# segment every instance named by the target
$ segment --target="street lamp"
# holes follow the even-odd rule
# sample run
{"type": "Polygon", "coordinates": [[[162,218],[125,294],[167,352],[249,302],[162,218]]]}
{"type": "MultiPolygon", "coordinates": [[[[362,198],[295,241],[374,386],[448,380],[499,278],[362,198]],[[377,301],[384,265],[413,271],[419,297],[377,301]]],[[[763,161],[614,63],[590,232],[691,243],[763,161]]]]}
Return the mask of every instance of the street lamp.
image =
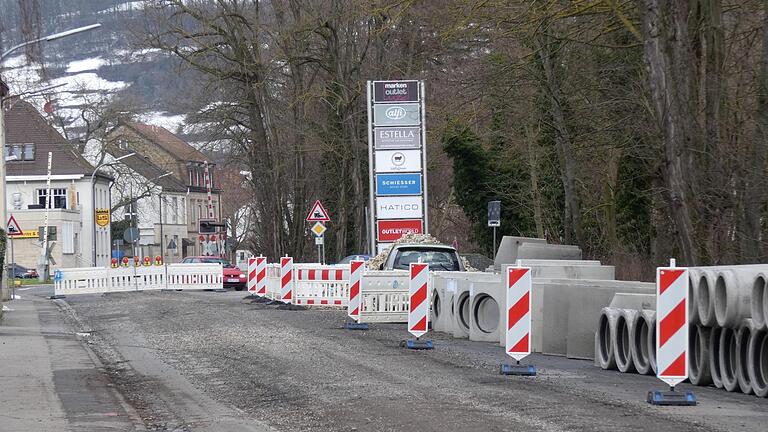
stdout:
{"type": "Polygon", "coordinates": [[[13,52],[20,48],[42,42],[50,42],[65,37],[96,29],[101,27],[100,23],[90,25],[69,30],[53,34],[36,39],[24,42],[11,47],[11,48],[0,54],[0,61],[1,61],[13,52]]]}
{"type": "Polygon", "coordinates": [[[136,155],[135,151],[130,153],[116,158],[111,162],[99,164],[94,170],[91,176],[91,185],[92,213],[91,218],[92,216],[93,255],[92,253],[93,261],[93,267],[96,267],[97,256],[96,237],[96,217],[95,213],[96,209],[95,182],[95,176],[99,169],[107,166],[111,166],[116,164],[120,161],[132,156],[136,155]]]}

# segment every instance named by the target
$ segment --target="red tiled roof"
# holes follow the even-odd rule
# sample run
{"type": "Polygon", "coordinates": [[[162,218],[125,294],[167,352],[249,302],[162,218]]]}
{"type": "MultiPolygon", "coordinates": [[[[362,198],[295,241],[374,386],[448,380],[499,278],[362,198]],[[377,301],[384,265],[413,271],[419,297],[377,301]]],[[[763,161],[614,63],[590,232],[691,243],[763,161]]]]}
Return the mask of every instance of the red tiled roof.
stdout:
{"type": "Polygon", "coordinates": [[[208,158],[202,153],[174,134],[162,127],[133,122],[123,122],[128,127],[159,146],[179,161],[196,161],[201,162],[208,161],[208,158]]]}
{"type": "Polygon", "coordinates": [[[53,152],[52,175],[77,174],[92,174],[94,167],[77,152],[74,146],[70,143],[54,129],[30,103],[19,99],[13,99],[4,103],[5,113],[6,145],[31,143],[35,145],[35,156],[33,161],[9,161],[6,165],[7,175],[11,176],[24,175],[45,175],[47,171],[47,152],[53,152]]]}

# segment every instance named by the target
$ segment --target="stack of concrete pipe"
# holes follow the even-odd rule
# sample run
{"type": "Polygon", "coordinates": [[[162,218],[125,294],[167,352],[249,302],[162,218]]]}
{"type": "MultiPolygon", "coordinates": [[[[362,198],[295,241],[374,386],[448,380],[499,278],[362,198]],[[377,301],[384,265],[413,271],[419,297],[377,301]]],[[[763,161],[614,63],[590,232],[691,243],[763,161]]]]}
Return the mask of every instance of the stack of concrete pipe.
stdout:
{"type": "MultiPolygon", "coordinates": [[[[689,379],[692,384],[704,386],[713,385],[731,392],[737,391],[768,398],[768,286],[768,265],[700,267],[690,268],[689,315],[689,379]]],[[[595,350],[596,362],[604,369],[617,369],[623,372],[655,373],[655,315],[653,311],[634,308],[606,307],[601,311],[596,336],[595,350]]]]}

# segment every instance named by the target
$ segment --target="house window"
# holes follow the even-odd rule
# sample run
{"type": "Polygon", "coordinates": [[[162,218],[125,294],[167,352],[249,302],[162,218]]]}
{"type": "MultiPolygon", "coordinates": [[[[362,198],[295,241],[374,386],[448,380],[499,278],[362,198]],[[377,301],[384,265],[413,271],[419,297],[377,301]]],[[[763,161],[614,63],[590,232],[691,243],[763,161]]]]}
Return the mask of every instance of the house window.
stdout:
{"type": "Polygon", "coordinates": [[[127,139],[123,138],[125,137],[121,137],[119,138],[118,138],[116,143],[118,148],[122,149],[127,150],[129,149],[129,145],[127,139]]]}
{"type": "Polygon", "coordinates": [[[35,145],[30,143],[26,144],[21,144],[5,145],[5,158],[10,160],[8,161],[31,161],[35,159],[35,145]]]}
{"type": "MultiPolygon", "coordinates": [[[[52,188],[51,191],[50,208],[64,209],[68,208],[67,205],[67,188],[52,188]]],[[[37,189],[37,203],[45,208],[47,193],[47,189],[37,189]]]]}

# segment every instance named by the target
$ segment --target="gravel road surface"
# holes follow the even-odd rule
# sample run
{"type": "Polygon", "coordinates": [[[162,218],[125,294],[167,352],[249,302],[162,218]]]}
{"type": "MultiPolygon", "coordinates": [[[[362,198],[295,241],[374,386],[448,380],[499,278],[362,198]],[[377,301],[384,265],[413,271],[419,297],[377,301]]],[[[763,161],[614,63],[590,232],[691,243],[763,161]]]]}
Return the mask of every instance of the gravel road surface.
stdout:
{"type": "MultiPolygon", "coordinates": [[[[127,293],[70,297],[60,304],[80,332],[89,333],[88,342],[109,370],[115,385],[142,416],[149,430],[304,431],[617,431],[690,431],[694,430],[765,431],[768,420],[768,400],[709,388],[694,388],[699,401],[698,407],[653,407],[643,401],[648,390],[662,389],[661,382],[652,377],[602,371],[589,362],[535,354],[528,359],[540,369],[536,378],[499,376],[497,367],[503,359],[503,349],[495,345],[458,340],[444,334],[430,333],[436,347],[433,351],[409,351],[399,347],[399,341],[407,337],[404,325],[374,325],[370,331],[348,331],[341,329],[346,313],[336,310],[288,310],[243,300],[244,293],[184,292],[127,293]]],[[[692,388],[684,383],[680,390],[692,388]]]]}

